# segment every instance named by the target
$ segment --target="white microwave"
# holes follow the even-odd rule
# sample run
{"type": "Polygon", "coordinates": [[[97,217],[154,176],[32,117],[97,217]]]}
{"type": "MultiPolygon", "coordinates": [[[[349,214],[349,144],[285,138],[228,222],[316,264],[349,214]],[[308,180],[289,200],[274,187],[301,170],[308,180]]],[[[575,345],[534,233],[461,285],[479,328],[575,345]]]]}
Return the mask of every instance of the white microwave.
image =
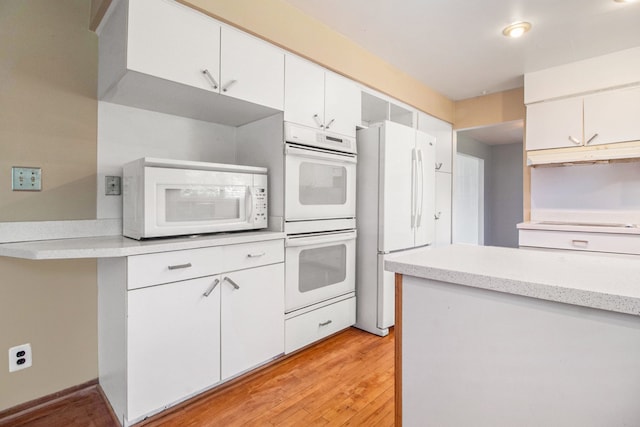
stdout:
{"type": "Polygon", "coordinates": [[[145,157],[123,165],[123,235],[135,239],[234,231],[266,228],[268,223],[267,204],[267,168],[202,162],[170,160],[145,157]]]}

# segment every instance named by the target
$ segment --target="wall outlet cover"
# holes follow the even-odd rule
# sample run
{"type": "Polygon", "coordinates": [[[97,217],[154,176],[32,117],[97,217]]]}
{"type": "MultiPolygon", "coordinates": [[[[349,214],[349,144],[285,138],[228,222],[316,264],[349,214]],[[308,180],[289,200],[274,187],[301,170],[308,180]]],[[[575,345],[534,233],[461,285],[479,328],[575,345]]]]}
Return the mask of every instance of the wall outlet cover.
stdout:
{"type": "Polygon", "coordinates": [[[42,184],[41,183],[41,168],[35,167],[12,167],[12,191],[41,191],[42,184]]]}
{"type": "Polygon", "coordinates": [[[20,346],[11,347],[8,352],[9,354],[9,372],[12,372],[28,368],[32,366],[32,352],[30,343],[19,345],[20,346]]]}
{"type": "Polygon", "coordinates": [[[121,176],[105,176],[105,195],[121,195],[121,176]]]}

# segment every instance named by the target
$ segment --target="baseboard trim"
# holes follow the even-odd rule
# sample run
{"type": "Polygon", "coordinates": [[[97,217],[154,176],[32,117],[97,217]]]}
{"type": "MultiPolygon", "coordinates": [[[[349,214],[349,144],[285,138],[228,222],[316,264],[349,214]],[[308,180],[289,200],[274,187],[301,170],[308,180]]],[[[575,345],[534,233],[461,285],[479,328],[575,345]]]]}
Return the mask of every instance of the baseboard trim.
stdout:
{"type": "Polygon", "coordinates": [[[12,419],[25,415],[66,398],[72,395],[94,387],[98,386],[98,380],[97,378],[81,384],[67,388],[51,394],[26,402],[4,410],[0,412],[0,424],[6,423],[12,419]]]}

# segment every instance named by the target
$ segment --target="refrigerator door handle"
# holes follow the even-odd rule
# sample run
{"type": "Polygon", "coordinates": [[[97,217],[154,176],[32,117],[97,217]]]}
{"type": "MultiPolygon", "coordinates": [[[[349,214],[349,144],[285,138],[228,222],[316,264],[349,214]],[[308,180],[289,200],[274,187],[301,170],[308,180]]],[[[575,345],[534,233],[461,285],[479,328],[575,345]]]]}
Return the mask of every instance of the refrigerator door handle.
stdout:
{"type": "Polygon", "coordinates": [[[416,158],[416,148],[412,149],[411,170],[411,229],[415,228],[416,218],[416,175],[417,173],[416,169],[417,165],[416,158]]]}
{"type": "MultiPolygon", "coordinates": [[[[424,167],[423,163],[422,150],[418,150],[418,171],[420,174],[420,189],[417,194],[421,195],[420,196],[419,211],[417,206],[416,208],[417,212],[416,228],[420,227],[421,223],[421,220],[423,212],[424,192],[424,167]]],[[[416,202],[417,205],[417,199],[416,202]]]]}

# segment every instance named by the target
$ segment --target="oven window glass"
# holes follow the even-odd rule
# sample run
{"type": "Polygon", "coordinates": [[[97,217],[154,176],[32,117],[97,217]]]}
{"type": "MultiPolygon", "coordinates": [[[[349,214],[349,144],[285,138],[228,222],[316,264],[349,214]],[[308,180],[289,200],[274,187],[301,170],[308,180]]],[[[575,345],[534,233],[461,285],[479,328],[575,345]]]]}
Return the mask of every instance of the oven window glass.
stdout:
{"type": "Polygon", "coordinates": [[[343,166],[335,166],[331,165],[307,162],[301,162],[299,169],[299,201],[301,205],[342,205],[346,203],[347,197],[347,169],[343,166]]]}
{"type": "Polygon", "coordinates": [[[298,286],[301,293],[308,292],[345,281],[347,268],[346,262],[347,256],[347,249],[344,243],[335,245],[302,250],[299,256],[299,275],[298,286]]]}
{"type": "Polygon", "coordinates": [[[240,220],[247,191],[247,186],[194,186],[185,188],[165,188],[165,214],[167,222],[193,222],[197,221],[240,220]]]}

